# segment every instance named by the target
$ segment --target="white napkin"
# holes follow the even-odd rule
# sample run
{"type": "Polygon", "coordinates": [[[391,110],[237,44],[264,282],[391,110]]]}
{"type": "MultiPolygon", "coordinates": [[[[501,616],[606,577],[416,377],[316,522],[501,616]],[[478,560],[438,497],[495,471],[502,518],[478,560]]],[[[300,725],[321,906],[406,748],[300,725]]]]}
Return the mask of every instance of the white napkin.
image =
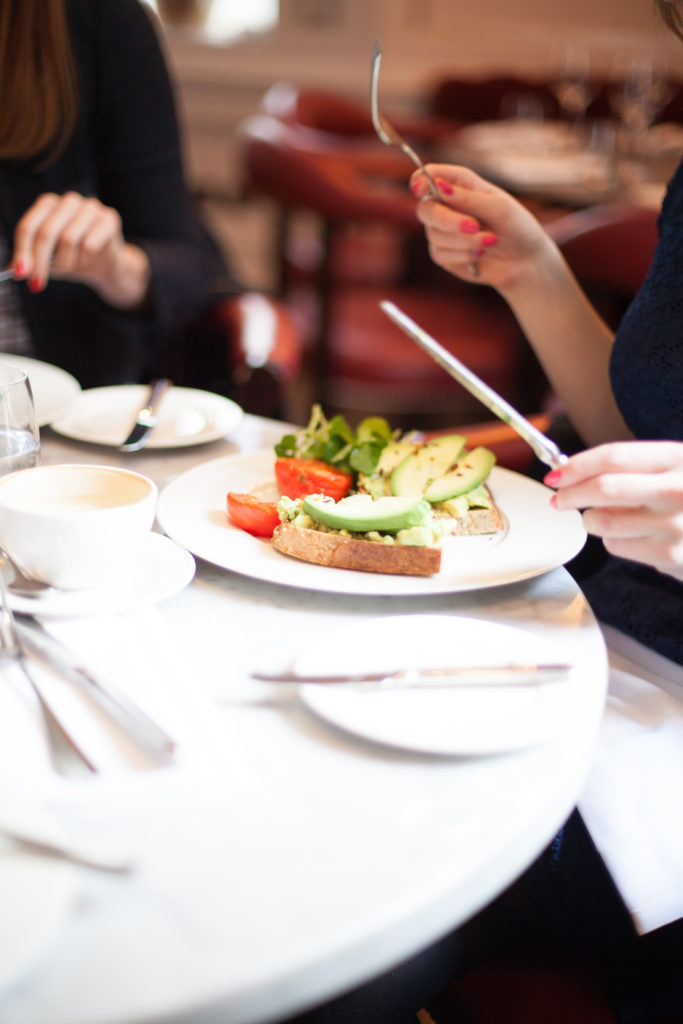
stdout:
{"type": "Polygon", "coordinates": [[[606,709],[597,756],[578,806],[594,841],[641,934],[651,931],[683,916],[683,817],[680,812],[683,789],[683,667],[663,658],[615,630],[603,626],[610,659],[610,681],[606,709]]]}
{"type": "Polygon", "coordinates": [[[0,785],[44,797],[62,797],[111,794],[132,795],[186,785],[227,793],[239,786],[240,764],[209,694],[204,691],[197,674],[170,627],[156,607],[122,614],[73,619],[42,619],[47,630],[72,650],[92,672],[110,681],[136,703],[179,743],[173,761],[161,765],[150,760],[79,688],[32,664],[57,710],[98,768],[97,774],[64,777],[55,773],[50,763],[39,706],[16,665],[4,663],[0,677],[0,785]]]}

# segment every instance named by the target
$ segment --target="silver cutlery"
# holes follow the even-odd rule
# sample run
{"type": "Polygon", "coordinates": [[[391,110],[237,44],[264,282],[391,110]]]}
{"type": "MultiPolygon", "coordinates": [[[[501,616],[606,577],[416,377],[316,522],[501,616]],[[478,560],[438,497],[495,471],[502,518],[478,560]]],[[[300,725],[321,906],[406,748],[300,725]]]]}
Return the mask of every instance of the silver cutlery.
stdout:
{"type": "Polygon", "coordinates": [[[21,615],[14,621],[19,646],[32,657],[85,692],[125,733],[134,743],[157,761],[172,760],[177,742],[124,693],[109,681],[98,677],[79,660],[76,655],[50,634],[35,620],[30,617],[21,615]]]}
{"type": "Polygon", "coordinates": [[[563,465],[568,461],[567,457],[554,442],[539,430],[525,417],[446,349],[405,313],[393,303],[385,300],[379,303],[382,310],[414,341],[453,377],[492,412],[516,431],[530,446],[540,461],[552,468],[563,465]]]}
{"type": "Polygon", "coordinates": [[[96,772],[96,768],[92,761],[76,740],[68,731],[53,708],[38,679],[33,672],[28,658],[18,638],[15,620],[9,607],[4,580],[0,571],[0,655],[16,663],[36,696],[43,716],[52,764],[58,773],[68,775],[85,771],[96,772]]]}
{"type": "Polygon", "coordinates": [[[535,663],[533,664],[483,665],[407,669],[387,672],[329,675],[325,676],[287,672],[281,673],[251,672],[250,677],[264,682],[326,685],[345,684],[366,684],[379,689],[421,689],[490,686],[496,687],[529,686],[565,679],[572,666],[564,663],[535,663]]]}
{"type": "Polygon", "coordinates": [[[8,280],[14,279],[15,275],[15,272],[13,268],[9,268],[0,272],[0,282],[8,280]]]}
{"type": "Polygon", "coordinates": [[[437,186],[417,153],[379,110],[378,95],[378,87],[379,73],[382,54],[380,40],[376,39],[373,48],[371,63],[371,87],[370,92],[372,121],[376,133],[381,141],[388,146],[395,146],[401,149],[426,176],[433,198],[440,199],[437,186]]]}
{"type": "Polygon", "coordinates": [[[164,396],[172,385],[172,381],[167,378],[159,378],[151,383],[145,404],[138,413],[134,424],[128,436],[120,446],[119,450],[129,452],[138,451],[147,444],[158,422],[158,408],[164,396]]]}
{"type": "Polygon", "coordinates": [[[4,821],[0,816],[0,836],[4,836],[15,842],[34,850],[92,868],[118,873],[125,873],[134,869],[134,862],[129,853],[77,839],[69,839],[42,828],[36,828],[32,826],[16,825],[11,821],[4,821]]]}
{"type": "Polygon", "coordinates": [[[38,598],[55,594],[56,588],[49,584],[34,579],[25,574],[5,549],[0,547],[0,574],[4,565],[12,571],[12,579],[6,585],[9,591],[21,597],[38,598]]]}
{"type": "MultiPolygon", "coordinates": [[[[429,196],[438,201],[442,201],[437,185],[425,166],[423,161],[417,153],[379,110],[378,91],[379,72],[382,54],[380,40],[376,39],[373,48],[371,63],[371,81],[370,94],[372,122],[376,133],[381,141],[388,146],[395,146],[401,149],[424,174],[429,186],[429,196]]],[[[466,264],[473,277],[479,277],[479,268],[476,260],[471,260],[466,264]]]]}

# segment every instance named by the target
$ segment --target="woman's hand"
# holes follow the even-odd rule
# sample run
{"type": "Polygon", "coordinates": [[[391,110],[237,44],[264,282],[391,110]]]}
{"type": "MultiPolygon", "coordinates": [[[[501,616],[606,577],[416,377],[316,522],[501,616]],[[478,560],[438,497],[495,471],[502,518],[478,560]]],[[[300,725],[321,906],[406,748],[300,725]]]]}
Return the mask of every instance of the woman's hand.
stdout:
{"type": "Polygon", "coordinates": [[[62,195],[43,193],[21,218],[16,227],[12,263],[17,279],[26,279],[32,292],[42,292],[51,276],[88,284],[105,302],[122,309],[134,309],[143,305],[149,286],[150,268],[146,253],[138,247],[126,242],[123,236],[120,217],[116,210],[106,206],[94,197],[85,197],[73,191],[62,195]]]}
{"type": "Polygon", "coordinates": [[[440,201],[430,199],[427,179],[421,170],[414,172],[410,180],[412,192],[421,200],[417,209],[417,217],[425,226],[431,258],[444,269],[469,281],[476,278],[503,291],[555,250],[554,245],[536,218],[514,198],[467,168],[457,166],[431,164],[428,169],[439,189],[440,201]],[[472,271],[473,264],[477,270],[476,276],[472,271]]]}
{"type": "Polygon", "coordinates": [[[606,548],[612,554],[652,566],[683,581],[683,443],[663,441],[631,441],[605,444],[574,455],[566,465],[547,474],[544,482],[558,490],[551,501],[559,509],[583,509],[583,520],[588,532],[602,538],[606,548]]]}

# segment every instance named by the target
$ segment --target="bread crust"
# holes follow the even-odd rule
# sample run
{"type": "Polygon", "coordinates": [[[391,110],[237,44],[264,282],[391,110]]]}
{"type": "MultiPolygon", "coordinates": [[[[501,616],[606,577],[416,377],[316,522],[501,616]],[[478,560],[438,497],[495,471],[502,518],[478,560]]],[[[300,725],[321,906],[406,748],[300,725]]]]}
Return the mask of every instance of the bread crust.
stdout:
{"type": "MultiPolygon", "coordinates": [[[[274,531],[272,544],[279,552],[311,563],[330,567],[399,575],[428,576],[437,574],[441,567],[442,552],[439,546],[427,546],[386,544],[298,526],[291,522],[282,522],[274,531]]],[[[492,507],[472,509],[459,518],[444,512],[434,514],[447,522],[447,536],[472,536],[496,533],[503,529],[503,519],[492,498],[492,507]]]]}
{"type": "Polygon", "coordinates": [[[283,522],[275,529],[272,540],[273,546],[280,552],[318,565],[362,571],[403,575],[430,576],[440,571],[442,553],[440,548],[434,547],[385,544],[297,526],[290,522],[283,522]]]}

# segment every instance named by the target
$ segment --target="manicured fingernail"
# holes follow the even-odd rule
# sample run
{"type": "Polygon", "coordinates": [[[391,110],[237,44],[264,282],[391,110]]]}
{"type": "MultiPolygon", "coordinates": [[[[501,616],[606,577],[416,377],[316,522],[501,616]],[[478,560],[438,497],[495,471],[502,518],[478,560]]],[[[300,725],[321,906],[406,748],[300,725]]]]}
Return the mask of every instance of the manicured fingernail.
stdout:
{"type": "Polygon", "coordinates": [[[28,281],[28,286],[31,292],[36,293],[40,292],[43,287],[43,283],[40,278],[34,277],[28,281]]]}
{"type": "Polygon", "coordinates": [[[460,230],[463,232],[469,234],[475,234],[478,232],[479,228],[478,224],[474,221],[464,221],[461,223],[460,230]]]}
{"type": "Polygon", "coordinates": [[[19,277],[23,277],[26,272],[26,266],[21,260],[14,265],[14,270],[15,276],[19,277]]]}
{"type": "Polygon", "coordinates": [[[553,494],[550,500],[550,504],[553,508],[557,508],[557,495],[553,494]]]}
{"type": "Polygon", "coordinates": [[[475,254],[477,258],[481,258],[486,253],[486,249],[482,247],[477,250],[476,254],[475,254]]]}
{"type": "Polygon", "coordinates": [[[416,180],[410,183],[410,188],[417,198],[421,195],[423,188],[422,182],[420,180],[416,180]]]}
{"type": "Polygon", "coordinates": [[[552,469],[543,478],[545,484],[551,487],[557,486],[561,482],[562,472],[560,469],[552,469]]]}
{"type": "Polygon", "coordinates": [[[486,234],[482,239],[482,246],[488,247],[494,245],[498,242],[498,237],[494,234],[486,234]]]}
{"type": "Polygon", "coordinates": [[[436,184],[440,191],[447,195],[452,195],[454,190],[449,182],[442,178],[436,178],[436,184]]]}

